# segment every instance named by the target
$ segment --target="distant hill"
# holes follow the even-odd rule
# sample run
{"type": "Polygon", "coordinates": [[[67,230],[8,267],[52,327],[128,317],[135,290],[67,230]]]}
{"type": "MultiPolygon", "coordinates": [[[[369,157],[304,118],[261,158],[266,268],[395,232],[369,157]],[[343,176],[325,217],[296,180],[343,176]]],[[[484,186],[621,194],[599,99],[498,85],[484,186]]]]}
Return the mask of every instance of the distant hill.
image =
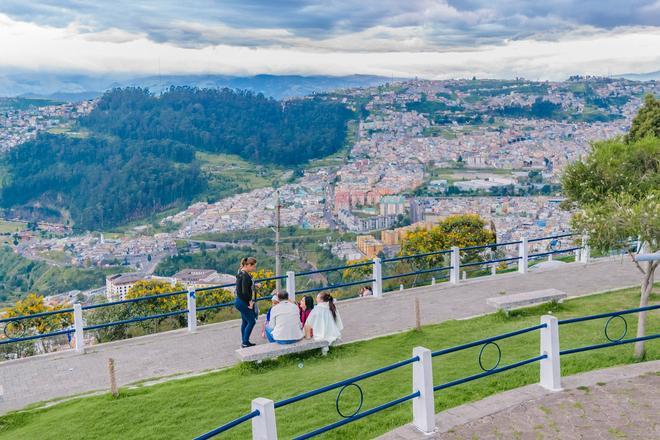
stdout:
{"type": "Polygon", "coordinates": [[[0,190],[0,208],[24,210],[37,207],[69,212],[77,228],[102,229],[149,217],[163,210],[187,204],[208,187],[208,177],[201,172],[196,156],[197,151],[235,154],[246,160],[262,164],[296,165],[311,159],[333,154],[343,146],[346,139],[348,123],[355,114],[342,104],[317,98],[292,100],[283,103],[253,92],[182,87],[173,87],[157,97],[142,88],[114,89],[103,96],[93,111],[79,122],[84,134],[76,137],[44,133],[10,151],[0,162],[8,177],[0,190]]]}
{"type": "Polygon", "coordinates": [[[640,73],[642,74],[634,73],[628,73],[617,75],[612,76],[618,78],[623,78],[636,81],[649,81],[656,80],[656,81],[660,80],[660,71],[654,71],[656,72],[640,73]]]}
{"type": "Polygon", "coordinates": [[[0,72],[0,96],[16,96],[71,101],[95,98],[112,88],[129,86],[147,88],[157,93],[167,89],[171,86],[191,86],[201,88],[227,88],[250,90],[278,99],[303,96],[341,88],[366,87],[378,85],[400,79],[366,75],[332,76],[273,75],[239,76],[217,75],[166,75],[136,76],[97,74],[75,74],[18,72],[0,72]]]}

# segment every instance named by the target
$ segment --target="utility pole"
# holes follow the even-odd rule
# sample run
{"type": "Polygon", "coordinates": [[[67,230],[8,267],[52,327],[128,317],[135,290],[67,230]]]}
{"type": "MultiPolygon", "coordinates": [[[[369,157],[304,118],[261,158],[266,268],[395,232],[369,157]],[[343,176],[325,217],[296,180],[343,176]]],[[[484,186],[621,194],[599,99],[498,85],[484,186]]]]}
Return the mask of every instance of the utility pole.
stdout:
{"type": "MultiPolygon", "coordinates": [[[[280,240],[280,230],[281,218],[280,214],[281,208],[280,193],[277,189],[275,196],[276,196],[275,201],[275,276],[277,277],[281,276],[281,263],[280,240]]],[[[280,292],[281,288],[281,281],[278,277],[276,280],[276,291],[280,292]]]]}

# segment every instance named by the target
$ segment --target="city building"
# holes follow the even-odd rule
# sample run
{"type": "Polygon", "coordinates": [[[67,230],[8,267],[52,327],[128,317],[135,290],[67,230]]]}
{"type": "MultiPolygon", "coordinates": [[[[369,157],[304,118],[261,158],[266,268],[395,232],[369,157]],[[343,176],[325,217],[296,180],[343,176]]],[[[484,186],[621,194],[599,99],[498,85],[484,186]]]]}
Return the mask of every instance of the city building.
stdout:
{"type": "Polygon", "coordinates": [[[383,196],[380,200],[380,216],[405,214],[406,208],[406,200],[404,196],[393,196],[383,196]]]}
{"type": "Polygon", "coordinates": [[[361,235],[356,238],[356,244],[358,249],[368,258],[375,258],[379,253],[383,252],[385,246],[384,246],[383,242],[377,239],[371,235],[361,235]]]}
{"type": "Polygon", "coordinates": [[[218,274],[218,271],[207,269],[184,269],[171,276],[175,283],[176,282],[183,284],[188,289],[195,289],[230,284],[234,284],[236,281],[236,277],[228,274],[218,274]]]}
{"type": "Polygon", "coordinates": [[[106,296],[109,301],[126,300],[126,295],[135,284],[140,281],[144,281],[159,280],[167,282],[173,282],[170,278],[144,274],[140,273],[129,273],[125,274],[116,274],[106,278],[106,296]]]}

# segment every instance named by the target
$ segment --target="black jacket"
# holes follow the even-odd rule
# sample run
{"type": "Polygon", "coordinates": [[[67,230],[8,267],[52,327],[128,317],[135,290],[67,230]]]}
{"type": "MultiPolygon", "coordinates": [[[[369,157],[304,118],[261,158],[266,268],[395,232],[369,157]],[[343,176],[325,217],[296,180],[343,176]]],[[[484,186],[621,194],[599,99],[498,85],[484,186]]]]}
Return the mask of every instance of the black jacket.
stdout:
{"type": "Polygon", "coordinates": [[[237,275],[236,280],[236,293],[237,297],[247,303],[253,300],[253,282],[252,278],[250,274],[246,272],[241,270],[237,275]]]}

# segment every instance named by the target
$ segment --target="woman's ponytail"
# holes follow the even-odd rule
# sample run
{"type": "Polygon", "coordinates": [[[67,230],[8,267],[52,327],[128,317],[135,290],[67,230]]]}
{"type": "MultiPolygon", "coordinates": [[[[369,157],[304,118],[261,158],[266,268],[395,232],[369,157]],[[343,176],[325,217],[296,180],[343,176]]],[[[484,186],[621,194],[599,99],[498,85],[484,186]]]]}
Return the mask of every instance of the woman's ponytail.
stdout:
{"type": "Polygon", "coordinates": [[[336,307],[334,303],[334,299],[331,294],[325,293],[321,295],[321,299],[329,304],[329,308],[333,317],[333,320],[336,321],[337,319],[337,314],[336,307]]]}

